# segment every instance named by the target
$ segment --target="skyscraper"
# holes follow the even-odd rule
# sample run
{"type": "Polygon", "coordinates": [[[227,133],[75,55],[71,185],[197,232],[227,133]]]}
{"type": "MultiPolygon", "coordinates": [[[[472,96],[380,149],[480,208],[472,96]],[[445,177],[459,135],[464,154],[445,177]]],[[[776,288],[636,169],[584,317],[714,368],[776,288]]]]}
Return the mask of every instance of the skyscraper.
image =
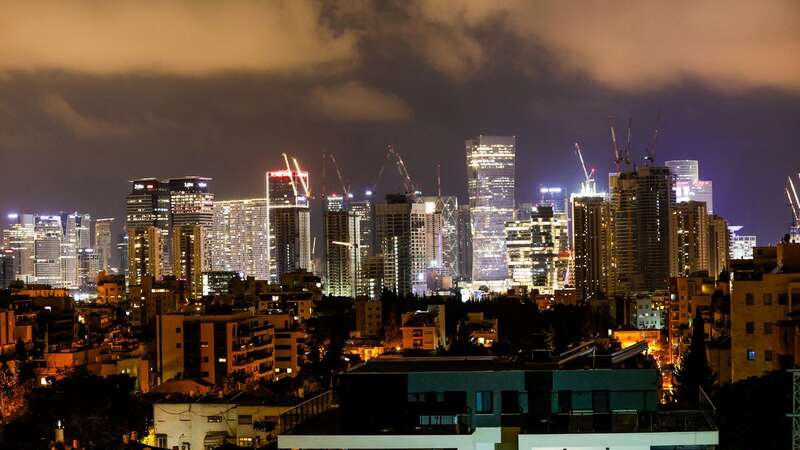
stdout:
{"type": "Polygon", "coordinates": [[[553,294],[556,290],[565,288],[567,274],[569,266],[569,254],[567,218],[566,212],[556,213],[551,205],[539,205],[534,209],[530,220],[531,228],[532,288],[544,294],[553,294]]]}
{"type": "Polygon", "coordinates": [[[172,272],[177,279],[186,280],[188,289],[192,296],[196,299],[202,296],[202,274],[205,269],[205,263],[206,227],[199,224],[186,224],[182,225],[174,225],[172,231],[172,244],[171,248],[172,264],[172,272]]]}
{"type": "Polygon", "coordinates": [[[374,253],[373,249],[374,245],[374,236],[372,192],[368,191],[363,199],[353,199],[349,200],[349,209],[358,217],[360,233],[359,247],[362,259],[368,255],[374,253]]]}
{"type": "Polygon", "coordinates": [[[709,228],[708,217],[705,202],[688,201],[674,204],[670,214],[671,249],[670,256],[671,276],[687,276],[699,271],[708,271],[710,267],[709,262],[709,247],[708,236],[709,228]]]}
{"type": "Polygon", "coordinates": [[[361,253],[359,244],[361,239],[360,226],[361,218],[344,205],[342,196],[329,195],[326,199],[326,208],[324,212],[323,223],[325,242],[325,267],[326,279],[325,290],[327,295],[336,296],[355,297],[359,290],[360,283],[361,253]]]}
{"type": "Polygon", "coordinates": [[[287,170],[270,171],[266,175],[266,187],[268,211],[269,252],[270,268],[270,278],[273,282],[277,282],[283,274],[299,270],[312,270],[311,247],[310,214],[308,196],[309,175],[307,171],[287,170]]]}
{"type": "Polygon", "coordinates": [[[691,201],[705,202],[708,213],[713,215],[713,184],[711,180],[699,180],[699,164],[697,160],[673,160],[665,162],[665,166],[669,167],[675,179],[674,189],[675,189],[677,203],[691,201]]]}
{"type": "Polygon", "coordinates": [[[613,249],[611,237],[613,220],[610,204],[605,195],[593,192],[586,192],[579,194],[573,194],[571,201],[572,205],[572,240],[574,251],[574,282],[578,299],[584,301],[588,301],[597,297],[602,294],[608,297],[613,296],[616,278],[613,265],[613,249]]]}
{"type": "Polygon", "coordinates": [[[458,203],[456,196],[425,196],[418,200],[425,205],[426,223],[426,257],[429,263],[429,269],[433,269],[437,274],[452,279],[457,279],[459,275],[458,203]]]}
{"type": "MultiPolygon", "coordinates": [[[[203,253],[199,255],[199,260],[194,261],[202,271],[211,270],[211,257],[213,230],[213,205],[214,195],[211,191],[210,186],[211,178],[196,176],[188,176],[179,178],[173,178],[168,180],[171,234],[176,233],[176,228],[188,225],[198,225],[203,228],[202,237],[205,241],[201,245],[203,253]]],[[[175,258],[172,258],[174,268],[175,258]]],[[[177,242],[172,238],[171,243],[177,242]]]]}
{"type": "Polygon", "coordinates": [[[470,208],[468,204],[458,206],[457,213],[458,265],[458,279],[463,280],[470,281],[472,274],[472,263],[473,259],[472,246],[472,236],[471,227],[470,208]]]}
{"type": "MultiPolygon", "coordinates": [[[[157,279],[162,275],[171,273],[171,267],[169,255],[170,217],[170,194],[168,184],[153,178],[142,178],[131,181],[132,189],[126,199],[126,230],[128,237],[127,266],[128,280],[141,280],[141,275],[146,274],[147,267],[138,267],[137,263],[145,261],[142,257],[142,247],[136,248],[137,242],[141,245],[143,237],[151,228],[155,228],[160,235],[156,243],[160,248],[150,248],[148,243],[147,252],[157,252],[156,260],[159,265],[157,279]],[[134,235],[138,236],[135,240],[134,235]]],[[[123,265],[119,270],[124,270],[123,265]]]]}
{"type": "Polygon", "coordinates": [[[63,228],[63,237],[61,247],[61,266],[63,282],[63,287],[75,289],[80,288],[80,280],[78,254],[80,250],[91,248],[91,237],[90,230],[91,218],[89,214],[82,214],[76,212],[68,214],[61,214],[61,221],[63,228]]]}
{"type": "Polygon", "coordinates": [[[60,216],[53,216],[35,215],[35,241],[34,250],[35,266],[34,268],[36,283],[47,284],[53,287],[64,287],[64,279],[62,275],[61,258],[61,247],[63,236],[63,230],[60,216]]]}
{"type": "Polygon", "coordinates": [[[540,198],[538,205],[547,205],[551,207],[554,213],[559,214],[566,214],[568,206],[568,201],[566,192],[563,188],[556,186],[540,186],[539,192],[540,198]]]}
{"type": "Polygon", "coordinates": [[[675,194],[672,188],[672,178],[669,168],[661,166],[647,166],[620,173],[609,174],[610,197],[613,214],[612,242],[614,246],[614,260],[617,280],[614,292],[628,294],[632,292],[645,290],[652,291],[667,288],[670,272],[670,245],[669,220],[671,207],[675,202],[675,194]]]}
{"type": "Polygon", "coordinates": [[[239,272],[263,281],[269,279],[267,217],[268,211],[266,198],[237,200],[215,201],[213,208],[213,228],[212,269],[216,271],[239,272]]]}
{"type": "Polygon", "coordinates": [[[717,215],[710,215],[708,222],[709,264],[709,275],[716,277],[725,269],[729,269],[730,238],[727,221],[723,218],[717,215]]]}
{"type": "Polygon", "coordinates": [[[8,229],[4,230],[3,234],[5,245],[13,251],[14,255],[14,269],[16,278],[25,282],[34,282],[35,270],[35,220],[33,214],[21,214],[11,213],[8,217],[12,222],[8,229]]]}
{"type": "Polygon", "coordinates": [[[160,279],[162,275],[161,269],[164,265],[161,259],[163,256],[163,246],[161,241],[163,237],[162,230],[152,225],[150,226],[129,226],[127,230],[127,277],[129,286],[136,285],[141,285],[142,279],[148,275],[152,276],[156,279],[160,279]]]}
{"type": "Polygon", "coordinates": [[[466,151],[469,203],[470,209],[473,250],[472,282],[501,281],[507,277],[507,261],[504,234],[505,223],[513,220],[515,204],[515,154],[516,138],[512,136],[481,136],[466,141],[466,151]]]}
{"type": "Polygon", "coordinates": [[[98,259],[99,270],[109,273],[114,265],[112,249],[113,223],[115,218],[102,218],[95,221],[95,249],[98,259]]]}
{"type": "Polygon", "coordinates": [[[425,208],[424,203],[416,202],[411,194],[395,194],[386,196],[386,201],[375,204],[375,231],[376,241],[383,256],[385,273],[384,278],[385,287],[402,296],[410,293],[423,294],[427,290],[426,275],[425,216],[425,208]]]}

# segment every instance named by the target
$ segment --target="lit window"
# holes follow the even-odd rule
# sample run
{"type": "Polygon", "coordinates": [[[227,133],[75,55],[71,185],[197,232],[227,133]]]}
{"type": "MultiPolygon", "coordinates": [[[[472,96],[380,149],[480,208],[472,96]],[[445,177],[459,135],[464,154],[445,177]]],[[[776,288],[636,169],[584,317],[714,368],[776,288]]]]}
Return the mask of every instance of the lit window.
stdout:
{"type": "Polygon", "coordinates": [[[750,361],[754,361],[756,358],[756,351],[751,349],[748,349],[747,352],[747,360],[750,361]]]}
{"type": "Polygon", "coordinates": [[[481,414],[490,414],[493,412],[492,397],[493,392],[489,391],[477,391],[476,394],[475,409],[476,413],[481,414]]]}
{"type": "Polygon", "coordinates": [[[211,415],[213,416],[208,416],[207,419],[208,423],[220,423],[224,420],[223,419],[221,415],[211,415]]]}

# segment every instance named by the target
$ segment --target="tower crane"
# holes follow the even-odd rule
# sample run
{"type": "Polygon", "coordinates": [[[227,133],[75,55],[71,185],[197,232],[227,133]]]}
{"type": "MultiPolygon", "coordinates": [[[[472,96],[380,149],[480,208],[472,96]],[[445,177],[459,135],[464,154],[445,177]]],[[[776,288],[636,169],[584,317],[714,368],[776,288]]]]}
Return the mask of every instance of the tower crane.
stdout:
{"type": "Polygon", "coordinates": [[[652,165],[655,160],[655,148],[660,130],[660,125],[661,115],[660,110],[657,115],[655,127],[650,141],[645,151],[645,160],[648,165],[652,165]]]}
{"type": "Polygon", "coordinates": [[[345,183],[341,172],[335,157],[333,153],[329,154],[331,162],[332,162],[335,170],[344,195],[346,197],[350,197],[351,195],[350,189],[348,187],[345,183]]]}
{"type": "Polygon", "coordinates": [[[584,176],[584,180],[581,184],[581,193],[596,193],[596,188],[594,175],[595,173],[595,169],[587,170],[584,159],[582,155],[582,151],[579,143],[575,142],[574,146],[579,159],[584,176]]]}
{"type": "Polygon", "coordinates": [[[614,160],[616,167],[616,171],[619,173],[622,169],[623,158],[621,157],[617,142],[616,135],[616,131],[613,122],[612,118],[610,126],[610,130],[612,143],[612,148],[614,152],[614,160]]]}
{"type": "Polygon", "coordinates": [[[394,149],[392,145],[388,145],[387,148],[384,161],[380,168],[375,182],[370,192],[374,192],[381,178],[385,168],[386,163],[390,158],[394,158],[394,162],[400,176],[403,180],[403,183],[406,193],[416,192],[416,188],[403,160],[399,153],[394,149]]]}

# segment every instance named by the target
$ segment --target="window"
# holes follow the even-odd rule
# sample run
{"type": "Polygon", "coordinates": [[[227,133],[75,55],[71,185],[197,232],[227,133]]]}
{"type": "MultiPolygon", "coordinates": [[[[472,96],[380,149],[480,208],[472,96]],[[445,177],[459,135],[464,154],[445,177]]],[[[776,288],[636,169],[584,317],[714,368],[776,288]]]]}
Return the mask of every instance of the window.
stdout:
{"type": "Polygon", "coordinates": [[[208,363],[209,361],[209,357],[207,356],[203,356],[203,361],[204,363],[208,363]]]}
{"type": "Polygon", "coordinates": [[[791,295],[791,302],[792,306],[794,306],[800,304],[800,293],[796,292],[792,292],[791,295]]]}
{"type": "Polygon", "coordinates": [[[756,358],[756,351],[751,349],[748,349],[747,352],[747,360],[750,361],[754,361],[756,358]]]}
{"type": "Polygon", "coordinates": [[[490,391],[476,391],[475,409],[476,413],[481,414],[489,414],[493,413],[492,394],[494,394],[490,391]]]}
{"type": "Polygon", "coordinates": [[[180,343],[176,343],[176,348],[180,349],[181,347],[182,349],[182,344],[180,343]]]}
{"type": "Polygon", "coordinates": [[[572,409],[572,402],[571,391],[558,391],[558,405],[560,413],[569,413],[572,409]]]}
{"type": "Polygon", "coordinates": [[[772,294],[770,293],[764,293],[763,296],[763,304],[766,305],[771,305],[772,303],[772,294]]]}
{"type": "Polygon", "coordinates": [[[415,337],[421,337],[423,334],[423,330],[421,329],[413,329],[412,336],[415,337]]]}
{"type": "Polygon", "coordinates": [[[746,334],[753,334],[754,332],[755,327],[754,326],[754,322],[746,322],[745,330],[746,334]]]}
{"type": "Polygon", "coordinates": [[[746,293],[745,296],[745,304],[748,305],[753,305],[754,303],[754,294],[752,293],[746,293]]]}
{"type": "Polygon", "coordinates": [[[501,413],[506,414],[520,414],[519,391],[501,391],[501,413]]]}
{"type": "Polygon", "coordinates": [[[210,423],[221,423],[223,420],[222,416],[218,415],[207,416],[207,422],[210,423]]]}
{"type": "Polygon", "coordinates": [[[764,355],[764,360],[767,362],[771,362],[773,359],[773,351],[771,350],[765,350],[764,355]]]}
{"type": "Polygon", "coordinates": [[[291,345],[289,344],[277,344],[279,345],[275,345],[275,350],[289,350],[291,349],[291,345]]]}
{"type": "Polygon", "coordinates": [[[164,434],[160,433],[155,435],[155,445],[156,447],[165,448],[167,447],[167,434],[164,434]]]}
{"type": "Polygon", "coordinates": [[[788,295],[785,293],[779,293],[778,296],[778,304],[783,305],[787,305],[788,303],[788,295]]]}
{"type": "Polygon", "coordinates": [[[176,334],[180,334],[181,333],[181,329],[180,327],[176,327],[176,331],[175,329],[176,334]]]}
{"type": "Polygon", "coordinates": [[[413,344],[412,342],[413,347],[422,347],[422,339],[413,339],[413,344]]]}
{"type": "Polygon", "coordinates": [[[764,325],[764,334],[772,334],[772,323],[768,322],[765,322],[764,325]]]}
{"type": "Polygon", "coordinates": [[[253,443],[253,438],[251,437],[239,437],[238,440],[238,446],[241,447],[252,447],[253,443]]]}
{"type": "Polygon", "coordinates": [[[252,415],[238,415],[238,424],[241,425],[247,425],[252,424],[252,415]]]}
{"type": "Polygon", "coordinates": [[[609,401],[609,391],[603,390],[598,391],[592,391],[592,408],[594,412],[608,412],[610,408],[609,401]]]}

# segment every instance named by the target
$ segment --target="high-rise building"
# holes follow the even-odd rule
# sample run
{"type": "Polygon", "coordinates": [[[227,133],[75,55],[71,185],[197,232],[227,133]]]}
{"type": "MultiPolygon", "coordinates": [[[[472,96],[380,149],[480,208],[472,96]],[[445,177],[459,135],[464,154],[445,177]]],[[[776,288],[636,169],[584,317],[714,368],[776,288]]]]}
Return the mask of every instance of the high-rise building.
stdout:
{"type": "Polygon", "coordinates": [[[252,276],[259,280],[269,280],[267,216],[268,211],[266,198],[219,201],[214,201],[213,224],[213,239],[212,260],[211,264],[214,271],[221,271],[242,273],[246,276],[252,276]]]}
{"type": "Polygon", "coordinates": [[[687,276],[700,271],[709,271],[709,247],[708,236],[709,228],[708,217],[705,202],[690,201],[677,203],[672,207],[670,215],[670,230],[671,234],[670,243],[671,248],[670,257],[671,276],[687,276]]]}
{"type": "Polygon", "coordinates": [[[384,259],[384,283],[386,288],[395,292],[399,295],[405,295],[411,293],[423,294],[427,290],[426,275],[425,218],[425,205],[416,201],[411,195],[401,194],[395,194],[386,196],[386,201],[375,205],[375,232],[376,240],[384,259]]]}
{"type": "Polygon", "coordinates": [[[100,259],[98,254],[96,254],[93,248],[79,248],[77,251],[77,275],[78,279],[77,283],[79,288],[96,287],[98,274],[100,271],[100,259]]]}
{"type": "MultiPolygon", "coordinates": [[[[159,276],[171,273],[171,267],[169,253],[170,207],[170,196],[169,185],[154,178],[143,178],[131,180],[132,188],[126,199],[126,229],[129,237],[134,235],[130,232],[131,228],[141,231],[148,230],[152,227],[158,230],[159,236],[158,243],[161,248],[151,250],[158,252],[157,259],[160,266],[158,270],[159,276]]],[[[120,266],[128,268],[129,281],[131,273],[138,274],[134,278],[139,279],[144,267],[131,267],[131,263],[142,258],[130,256],[127,266],[120,266]]],[[[138,254],[129,248],[129,256],[138,254]]],[[[129,238],[128,245],[134,245],[129,238]]]]}
{"type": "Polygon", "coordinates": [[[162,230],[152,225],[150,226],[129,226],[127,230],[127,266],[128,286],[141,285],[142,279],[148,275],[157,280],[161,278],[162,274],[161,270],[164,265],[162,261],[164,247],[161,241],[163,237],[162,230]]]}
{"type": "Polygon", "coordinates": [[[14,252],[15,274],[16,279],[26,282],[35,282],[35,219],[33,214],[20,214],[12,213],[8,217],[12,222],[9,228],[3,231],[4,245],[9,248],[14,252]]]}
{"type": "Polygon", "coordinates": [[[589,192],[578,194],[573,194],[571,201],[573,226],[572,231],[572,240],[574,252],[574,282],[578,299],[584,301],[588,301],[602,295],[609,297],[613,296],[616,278],[613,265],[613,244],[611,239],[613,223],[613,217],[609,202],[605,194],[589,192]]]}
{"type": "Polygon", "coordinates": [[[729,225],[728,229],[730,233],[729,243],[730,247],[730,260],[741,259],[753,259],[753,250],[757,245],[757,237],[754,235],[739,235],[738,233],[744,226],[729,225]]]}
{"type": "Polygon", "coordinates": [[[653,291],[667,288],[670,272],[669,218],[671,207],[675,202],[675,194],[672,188],[672,178],[669,168],[661,166],[647,166],[620,173],[609,174],[610,197],[613,214],[612,243],[614,247],[614,262],[616,266],[616,283],[615,292],[626,294],[637,291],[653,291]]]}
{"type": "Polygon", "coordinates": [[[0,289],[8,289],[14,282],[16,278],[15,250],[5,247],[0,249],[0,289]]]}
{"type": "Polygon", "coordinates": [[[374,240],[373,211],[372,192],[368,190],[363,199],[351,199],[349,202],[349,209],[358,217],[359,221],[360,236],[359,245],[362,259],[368,255],[373,254],[374,240]]]}
{"type": "Polygon", "coordinates": [[[361,218],[343,205],[343,196],[331,195],[326,197],[326,208],[323,219],[326,280],[325,289],[326,294],[333,296],[355,297],[359,291],[361,260],[360,242],[362,238],[360,230],[361,218]]]}
{"type": "Polygon", "coordinates": [[[426,257],[429,263],[429,268],[439,275],[456,280],[459,276],[458,202],[456,196],[426,196],[419,199],[425,206],[426,248],[426,257]]]}
{"type": "Polygon", "coordinates": [[[466,141],[466,151],[469,203],[470,209],[473,250],[472,277],[473,282],[505,280],[507,276],[507,261],[504,235],[505,223],[514,220],[515,198],[515,156],[516,138],[512,136],[481,136],[466,141]]]}
{"type": "Polygon", "coordinates": [[[204,264],[206,239],[206,227],[199,224],[186,224],[184,225],[174,225],[172,231],[172,244],[171,248],[172,264],[172,273],[178,280],[185,280],[189,291],[194,298],[198,298],[202,296],[204,264]]]}
{"type": "Polygon", "coordinates": [[[91,249],[91,237],[90,230],[91,218],[89,214],[82,214],[75,212],[67,214],[61,214],[61,221],[63,229],[61,249],[61,267],[63,280],[62,285],[67,288],[76,289],[80,287],[79,265],[78,256],[79,250],[87,249],[91,249]]]}
{"type": "Polygon", "coordinates": [[[291,170],[285,170],[271,171],[266,174],[266,185],[268,212],[268,219],[270,275],[270,281],[277,282],[283,274],[301,270],[312,270],[310,215],[308,195],[309,175],[307,171],[291,170]]]}
{"type": "Polygon", "coordinates": [[[508,272],[510,278],[515,286],[531,286],[533,278],[533,260],[532,255],[533,249],[531,231],[532,233],[531,220],[518,220],[507,222],[505,226],[505,237],[507,250],[508,272]]]}
{"type": "Polygon", "coordinates": [[[95,252],[98,257],[99,270],[110,273],[115,264],[113,258],[112,247],[113,226],[114,218],[101,218],[95,220],[95,252]]]}
{"type": "Polygon", "coordinates": [[[471,227],[470,208],[468,204],[464,205],[463,204],[458,206],[457,215],[458,260],[458,270],[459,280],[471,281],[473,256],[472,247],[472,234],[471,227]]]}
{"type": "Polygon", "coordinates": [[[709,268],[709,274],[714,277],[718,277],[721,272],[729,269],[730,238],[727,221],[723,218],[717,215],[710,215],[708,219],[709,268]]]}
{"type": "MultiPolygon", "coordinates": [[[[116,244],[117,254],[118,258],[116,270],[116,273],[126,275],[128,272],[128,238],[127,231],[119,234],[116,244]]],[[[114,270],[112,267],[112,273],[114,270]]]]}
{"type": "Polygon", "coordinates": [[[35,236],[34,255],[35,261],[34,274],[37,283],[43,284],[47,284],[53,287],[64,287],[64,277],[62,276],[61,257],[61,248],[63,236],[63,230],[60,216],[53,216],[35,215],[35,236]]]}
{"type": "Polygon", "coordinates": [[[676,202],[679,203],[689,201],[705,202],[709,214],[713,214],[713,184],[711,180],[699,180],[699,164],[697,160],[672,160],[665,162],[665,166],[669,167],[675,179],[674,187],[676,195],[676,202]]]}
{"type": "Polygon", "coordinates": [[[543,294],[553,294],[556,290],[563,289],[567,283],[567,278],[569,266],[569,253],[567,216],[565,212],[556,213],[550,204],[539,205],[532,211],[531,224],[531,233],[532,249],[531,256],[533,261],[532,268],[532,288],[543,294]]]}
{"type": "Polygon", "coordinates": [[[568,209],[568,198],[566,194],[566,190],[561,187],[555,186],[540,186],[539,192],[540,198],[538,204],[532,206],[545,205],[550,206],[555,214],[566,214],[568,209]]]}
{"type": "MultiPolygon", "coordinates": [[[[203,229],[203,242],[202,247],[204,253],[200,255],[200,260],[195,262],[205,271],[211,270],[212,251],[213,245],[213,204],[214,196],[210,188],[211,178],[196,176],[187,176],[179,178],[173,178],[168,180],[170,208],[170,230],[174,232],[175,227],[187,225],[200,225],[203,229]]],[[[172,239],[170,244],[176,241],[172,239]]]]}

